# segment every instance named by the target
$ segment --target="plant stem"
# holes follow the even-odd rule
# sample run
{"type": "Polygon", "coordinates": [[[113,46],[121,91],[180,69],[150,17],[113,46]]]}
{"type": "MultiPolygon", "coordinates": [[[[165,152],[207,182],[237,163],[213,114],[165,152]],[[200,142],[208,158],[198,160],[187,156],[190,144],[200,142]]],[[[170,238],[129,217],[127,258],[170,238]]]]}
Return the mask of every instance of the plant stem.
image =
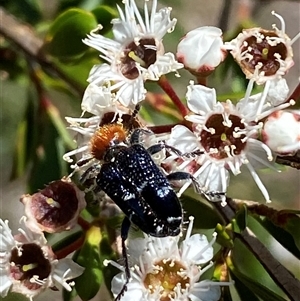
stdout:
{"type": "Polygon", "coordinates": [[[295,155],[291,156],[277,156],[276,159],[276,163],[283,164],[281,165],[286,165],[296,169],[300,170],[300,151],[298,151],[295,155]]]}
{"type": "Polygon", "coordinates": [[[59,259],[65,258],[67,256],[77,250],[80,249],[84,242],[85,238],[85,236],[83,235],[76,240],[72,243],[61,249],[55,252],[56,258],[59,259]]]}
{"type": "Polygon", "coordinates": [[[207,77],[197,77],[197,83],[200,85],[207,86],[207,77]]]}
{"type": "Polygon", "coordinates": [[[86,231],[90,228],[91,224],[84,219],[80,216],[79,216],[77,221],[78,225],[80,225],[83,230],[86,231]]]}
{"type": "Polygon", "coordinates": [[[288,98],[286,102],[289,102],[291,100],[295,100],[295,102],[300,101],[300,83],[298,83],[297,87],[295,89],[292,93],[288,98]]]}
{"type": "Polygon", "coordinates": [[[165,125],[149,126],[148,128],[156,134],[160,134],[164,133],[171,132],[172,128],[173,128],[177,125],[185,125],[185,124],[183,121],[182,123],[170,124],[165,125]]]}
{"type": "Polygon", "coordinates": [[[158,82],[159,85],[165,92],[170,98],[174,104],[178,109],[182,116],[183,117],[185,117],[188,113],[189,112],[188,109],[182,102],[167,79],[165,75],[161,76],[158,82]]]}

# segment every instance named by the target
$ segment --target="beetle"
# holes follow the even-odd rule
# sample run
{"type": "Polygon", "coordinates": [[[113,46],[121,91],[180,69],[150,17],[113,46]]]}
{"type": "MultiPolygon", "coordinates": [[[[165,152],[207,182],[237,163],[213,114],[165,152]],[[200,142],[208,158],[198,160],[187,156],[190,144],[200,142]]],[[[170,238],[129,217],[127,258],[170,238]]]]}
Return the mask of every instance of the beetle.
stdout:
{"type": "Polygon", "coordinates": [[[91,186],[94,192],[104,191],[119,207],[125,215],[121,228],[122,254],[124,261],[126,277],[126,281],[116,300],[119,300],[126,290],[130,277],[130,271],[125,243],[129,230],[131,224],[133,224],[146,234],[157,237],[176,236],[180,234],[183,217],[183,213],[181,204],[177,195],[166,177],[152,159],[151,155],[155,154],[164,148],[169,148],[171,151],[179,153],[174,148],[165,146],[163,143],[156,144],[146,149],[141,142],[141,134],[153,134],[151,131],[140,128],[134,129],[129,135],[129,130],[120,125],[114,123],[100,127],[91,140],[91,153],[97,162],[87,169],[80,178],[81,183],[85,186],[91,186]],[[95,184],[91,185],[94,180],[95,184]]]}
{"type": "Polygon", "coordinates": [[[125,263],[126,281],[116,300],[120,299],[126,290],[130,277],[130,273],[125,243],[131,223],[135,225],[146,234],[157,237],[175,236],[180,234],[183,216],[182,207],[178,197],[165,176],[151,158],[151,154],[157,152],[161,149],[161,145],[156,145],[147,150],[137,141],[142,129],[137,129],[131,134],[130,146],[116,145],[109,148],[104,158],[104,162],[96,179],[97,188],[103,190],[120,208],[126,214],[121,227],[122,253],[125,263]]]}

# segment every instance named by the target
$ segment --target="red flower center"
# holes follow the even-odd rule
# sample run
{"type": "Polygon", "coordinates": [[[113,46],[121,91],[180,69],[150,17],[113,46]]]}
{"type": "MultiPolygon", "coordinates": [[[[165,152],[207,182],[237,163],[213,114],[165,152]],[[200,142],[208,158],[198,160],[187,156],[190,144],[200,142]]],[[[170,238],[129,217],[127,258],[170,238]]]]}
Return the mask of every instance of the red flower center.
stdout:
{"type": "Polygon", "coordinates": [[[239,133],[239,131],[244,129],[246,125],[242,122],[241,118],[235,115],[229,115],[226,123],[222,114],[214,114],[208,118],[205,125],[210,131],[202,130],[200,134],[201,143],[207,153],[212,157],[216,159],[224,159],[231,156],[238,155],[242,152],[245,147],[246,143],[243,139],[246,138],[244,134],[239,133]]]}

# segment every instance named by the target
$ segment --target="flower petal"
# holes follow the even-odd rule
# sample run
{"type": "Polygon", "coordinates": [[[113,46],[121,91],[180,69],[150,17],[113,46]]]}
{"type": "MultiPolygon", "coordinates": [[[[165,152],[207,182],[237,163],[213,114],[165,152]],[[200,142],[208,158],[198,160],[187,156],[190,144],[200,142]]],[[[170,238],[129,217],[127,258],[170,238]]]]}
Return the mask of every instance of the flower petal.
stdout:
{"type": "Polygon", "coordinates": [[[208,241],[206,236],[204,235],[198,234],[194,234],[186,240],[183,241],[181,245],[182,255],[185,259],[190,261],[194,263],[195,264],[203,264],[211,260],[213,256],[213,248],[209,242],[208,241]]]}
{"type": "Polygon", "coordinates": [[[187,104],[190,110],[197,114],[204,115],[212,111],[214,107],[216,104],[216,93],[215,89],[213,89],[200,85],[194,85],[192,82],[187,88],[188,90],[186,94],[187,104]]]}
{"type": "MultiPolygon", "coordinates": [[[[132,279],[127,285],[127,289],[123,296],[121,300],[124,301],[133,301],[131,300],[140,301],[147,301],[144,297],[144,291],[145,287],[143,286],[141,282],[139,282],[134,279],[132,279]]],[[[123,288],[125,281],[125,274],[123,273],[119,273],[119,274],[115,276],[112,280],[111,286],[111,290],[115,297],[118,295],[123,288]]]]}

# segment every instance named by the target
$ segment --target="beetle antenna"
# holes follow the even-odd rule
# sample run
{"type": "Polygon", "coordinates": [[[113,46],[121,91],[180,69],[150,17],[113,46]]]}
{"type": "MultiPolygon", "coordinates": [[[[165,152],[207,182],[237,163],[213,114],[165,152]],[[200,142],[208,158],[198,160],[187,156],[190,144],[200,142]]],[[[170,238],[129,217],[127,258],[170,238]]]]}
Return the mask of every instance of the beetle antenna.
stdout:
{"type": "Polygon", "coordinates": [[[135,108],[132,113],[132,114],[128,123],[130,128],[132,129],[134,126],[133,127],[135,119],[137,116],[140,110],[141,107],[138,103],[135,107],[135,108]]]}

